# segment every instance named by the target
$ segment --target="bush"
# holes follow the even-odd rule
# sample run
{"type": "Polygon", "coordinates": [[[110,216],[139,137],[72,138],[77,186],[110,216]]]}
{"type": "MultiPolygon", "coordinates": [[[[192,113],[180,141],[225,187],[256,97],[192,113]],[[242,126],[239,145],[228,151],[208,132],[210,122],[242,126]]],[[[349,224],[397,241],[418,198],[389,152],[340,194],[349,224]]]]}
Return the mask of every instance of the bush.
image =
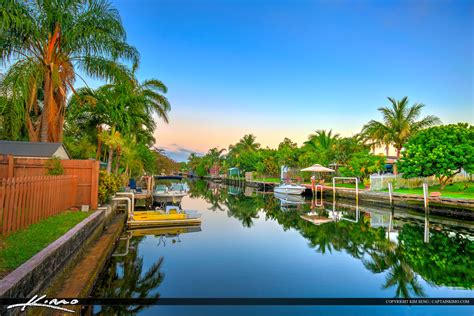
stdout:
{"type": "Polygon", "coordinates": [[[100,171],[99,180],[98,197],[100,205],[109,201],[111,196],[119,190],[121,186],[122,181],[121,181],[120,177],[102,170],[100,171]]]}
{"type": "Polygon", "coordinates": [[[55,175],[60,175],[64,174],[64,170],[61,164],[61,162],[60,158],[56,156],[53,156],[47,160],[45,164],[46,170],[47,168],[46,174],[54,176],[55,175]]]}

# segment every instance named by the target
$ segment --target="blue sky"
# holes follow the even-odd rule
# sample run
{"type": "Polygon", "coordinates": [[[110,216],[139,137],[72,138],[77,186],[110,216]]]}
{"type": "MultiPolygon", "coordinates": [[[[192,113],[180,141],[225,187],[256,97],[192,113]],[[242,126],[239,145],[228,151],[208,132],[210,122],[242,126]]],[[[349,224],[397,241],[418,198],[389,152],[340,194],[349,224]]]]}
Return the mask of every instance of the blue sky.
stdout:
{"type": "Polygon", "coordinates": [[[276,147],[285,136],[301,144],[315,129],[331,129],[343,135],[355,135],[369,119],[380,119],[377,108],[387,104],[386,96],[400,98],[406,95],[413,101],[426,104],[425,114],[436,114],[445,123],[461,121],[473,123],[474,55],[474,1],[468,1],[261,1],[203,1],[114,0],[113,4],[119,9],[130,43],[138,48],[141,54],[140,79],[159,78],[167,84],[172,108],[169,125],[160,123],[156,133],[157,145],[166,148],[172,157],[183,160],[190,151],[204,152],[213,147],[226,147],[247,133],[254,133],[261,144],[276,147]]]}

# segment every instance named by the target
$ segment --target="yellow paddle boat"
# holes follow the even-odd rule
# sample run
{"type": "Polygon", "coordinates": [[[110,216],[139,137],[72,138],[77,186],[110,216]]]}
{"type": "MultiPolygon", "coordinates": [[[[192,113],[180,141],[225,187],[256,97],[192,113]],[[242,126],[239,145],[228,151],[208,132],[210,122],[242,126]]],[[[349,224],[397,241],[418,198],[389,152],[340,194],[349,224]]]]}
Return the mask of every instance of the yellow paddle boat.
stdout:
{"type": "Polygon", "coordinates": [[[127,223],[129,227],[151,227],[174,226],[196,225],[200,225],[201,221],[201,214],[196,211],[183,210],[176,206],[167,206],[165,210],[158,209],[154,211],[133,211],[129,213],[127,223]]]}

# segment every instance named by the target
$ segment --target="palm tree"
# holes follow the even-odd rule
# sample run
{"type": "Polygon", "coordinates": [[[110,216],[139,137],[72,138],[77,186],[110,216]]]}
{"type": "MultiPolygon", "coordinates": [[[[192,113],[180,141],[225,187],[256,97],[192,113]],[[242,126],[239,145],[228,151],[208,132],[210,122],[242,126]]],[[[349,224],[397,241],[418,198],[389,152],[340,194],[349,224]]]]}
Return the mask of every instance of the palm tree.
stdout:
{"type": "Polygon", "coordinates": [[[304,142],[304,144],[316,150],[328,150],[332,148],[336,141],[339,137],[339,134],[332,134],[332,129],[328,132],[325,130],[317,130],[316,129],[315,134],[310,134],[308,138],[308,141],[304,142]]]}
{"type": "Polygon", "coordinates": [[[335,146],[337,141],[339,137],[339,134],[332,134],[332,130],[327,131],[325,130],[316,130],[314,134],[309,134],[308,141],[304,142],[305,149],[309,149],[310,152],[317,153],[320,160],[318,163],[328,164],[334,160],[335,156],[335,146]]]}
{"type": "Polygon", "coordinates": [[[363,127],[362,133],[367,141],[371,141],[378,145],[385,145],[387,149],[391,144],[396,150],[397,161],[400,157],[401,150],[408,139],[417,132],[425,128],[441,123],[440,119],[436,116],[430,115],[419,120],[422,108],[426,105],[420,103],[416,103],[411,106],[408,105],[409,101],[407,97],[398,100],[388,97],[392,107],[382,107],[377,110],[383,114],[383,122],[372,120],[363,127]]]}
{"type": "Polygon", "coordinates": [[[260,144],[256,142],[256,136],[252,135],[254,134],[249,134],[247,135],[246,135],[237,143],[236,147],[238,147],[243,150],[248,151],[253,151],[257,150],[260,146],[260,144]]]}
{"type": "Polygon", "coordinates": [[[12,95],[12,107],[24,115],[26,128],[32,141],[62,141],[64,119],[66,108],[66,98],[69,91],[74,91],[74,84],[77,74],[77,69],[90,76],[109,80],[119,80],[129,77],[129,70],[117,60],[130,61],[137,65],[139,57],[138,51],[126,43],[126,35],[118,12],[108,1],[98,0],[50,0],[34,1],[12,0],[2,2],[2,22],[0,26],[0,60],[4,65],[12,61],[13,63],[6,73],[2,81],[2,95],[12,95]],[[30,113],[34,114],[32,119],[30,113]]]}

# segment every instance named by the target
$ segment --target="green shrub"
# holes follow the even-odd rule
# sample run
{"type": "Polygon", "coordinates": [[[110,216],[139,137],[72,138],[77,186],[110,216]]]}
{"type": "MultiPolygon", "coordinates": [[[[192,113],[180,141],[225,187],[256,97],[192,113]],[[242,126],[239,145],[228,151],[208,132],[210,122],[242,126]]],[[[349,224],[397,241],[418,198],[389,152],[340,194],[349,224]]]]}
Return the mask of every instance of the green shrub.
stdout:
{"type": "Polygon", "coordinates": [[[111,196],[119,190],[121,186],[122,181],[121,181],[120,177],[102,170],[101,169],[99,177],[99,185],[98,192],[99,204],[103,204],[109,201],[111,196]]]}
{"type": "Polygon", "coordinates": [[[61,162],[60,158],[56,156],[53,156],[47,160],[45,164],[46,170],[47,168],[46,174],[49,175],[60,175],[64,174],[64,170],[61,164],[61,162]]]}

